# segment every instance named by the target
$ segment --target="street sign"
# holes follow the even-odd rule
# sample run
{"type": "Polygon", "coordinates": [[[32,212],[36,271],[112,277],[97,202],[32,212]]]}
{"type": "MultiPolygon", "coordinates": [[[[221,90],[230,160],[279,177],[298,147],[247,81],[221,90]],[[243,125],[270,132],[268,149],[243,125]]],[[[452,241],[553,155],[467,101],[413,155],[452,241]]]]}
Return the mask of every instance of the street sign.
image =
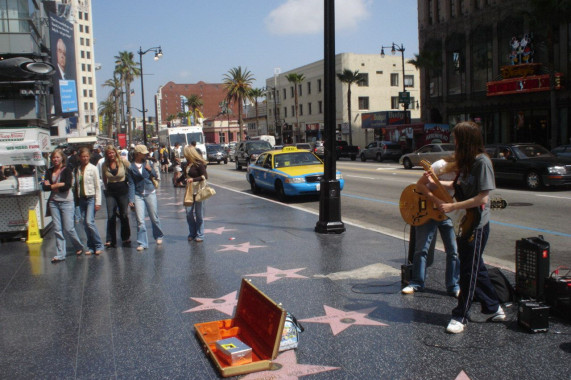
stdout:
{"type": "Polygon", "coordinates": [[[410,103],[410,94],[407,90],[407,92],[399,92],[399,96],[398,99],[399,103],[411,104],[410,103]]]}

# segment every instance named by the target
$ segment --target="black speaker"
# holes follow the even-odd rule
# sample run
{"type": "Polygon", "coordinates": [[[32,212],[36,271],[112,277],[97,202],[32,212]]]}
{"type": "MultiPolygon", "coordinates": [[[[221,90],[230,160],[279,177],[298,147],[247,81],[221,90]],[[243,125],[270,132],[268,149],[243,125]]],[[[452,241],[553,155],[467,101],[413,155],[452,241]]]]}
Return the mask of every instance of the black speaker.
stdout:
{"type": "Polygon", "coordinates": [[[520,302],[518,310],[518,324],[529,332],[533,333],[540,332],[547,332],[549,325],[549,307],[540,303],[534,302],[520,302]]]}
{"type": "Polygon", "coordinates": [[[545,279],[549,276],[550,262],[549,258],[550,254],[550,244],[544,240],[542,235],[538,237],[534,237],[522,239],[516,242],[516,292],[522,298],[530,297],[537,300],[543,297],[545,279]]]}

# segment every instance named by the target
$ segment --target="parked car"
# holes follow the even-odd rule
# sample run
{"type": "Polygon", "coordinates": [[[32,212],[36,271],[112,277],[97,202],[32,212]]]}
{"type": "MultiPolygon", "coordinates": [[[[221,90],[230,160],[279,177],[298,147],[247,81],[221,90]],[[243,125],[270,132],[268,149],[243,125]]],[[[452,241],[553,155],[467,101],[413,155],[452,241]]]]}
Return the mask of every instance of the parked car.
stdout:
{"type": "Polygon", "coordinates": [[[324,157],[324,141],[314,141],[312,144],[312,152],[320,158],[323,159],[324,157]]]}
{"type": "Polygon", "coordinates": [[[421,160],[425,160],[431,163],[439,160],[443,158],[454,154],[454,150],[455,148],[454,144],[428,144],[413,152],[402,155],[399,160],[399,163],[403,165],[405,169],[410,169],[415,166],[419,166],[421,160]]]}
{"type": "Polygon", "coordinates": [[[402,154],[402,149],[400,144],[388,141],[373,141],[366,146],[361,152],[360,155],[361,161],[365,162],[368,159],[372,159],[380,162],[386,159],[390,159],[398,161],[402,154]]]}
{"type": "Polygon", "coordinates": [[[227,145],[226,149],[228,157],[228,158],[230,161],[234,161],[235,153],[236,142],[231,142],[227,145]]]}
{"type": "Polygon", "coordinates": [[[344,157],[349,158],[353,161],[357,160],[356,159],[359,155],[359,150],[360,150],[359,146],[349,145],[347,141],[337,140],[336,141],[336,158],[337,160],[344,157]]]}
{"type": "Polygon", "coordinates": [[[571,145],[561,145],[551,150],[551,153],[558,157],[562,157],[571,158],[571,145]]]}
{"type": "Polygon", "coordinates": [[[216,162],[219,164],[223,161],[226,165],[228,161],[228,155],[224,148],[221,145],[217,144],[206,144],[207,158],[208,162],[216,162]]]}
{"type": "Polygon", "coordinates": [[[571,185],[571,160],[563,158],[557,157],[542,146],[537,144],[496,144],[486,145],[486,151],[493,163],[496,181],[502,181],[523,184],[530,190],[536,190],[544,186],[571,185]]]}
{"type": "Polygon", "coordinates": [[[309,143],[296,143],[295,146],[298,149],[310,150],[311,152],[311,144],[309,143]]]}
{"type": "MultiPolygon", "coordinates": [[[[286,201],[288,197],[300,195],[317,195],[320,191],[320,182],[324,174],[324,164],[319,158],[309,151],[304,150],[300,150],[293,146],[288,146],[280,150],[273,150],[262,153],[255,162],[248,167],[246,177],[254,194],[260,193],[261,189],[277,193],[278,197],[281,201],[286,201]]],[[[340,184],[341,191],[345,185],[340,171],[336,171],[336,177],[340,184]]]]}
{"type": "Polygon", "coordinates": [[[259,140],[257,141],[247,140],[239,142],[236,146],[235,158],[236,170],[241,170],[243,166],[248,166],[251,162],[255,162],[260,154],[273,148],[267,141],[259,140]]]}

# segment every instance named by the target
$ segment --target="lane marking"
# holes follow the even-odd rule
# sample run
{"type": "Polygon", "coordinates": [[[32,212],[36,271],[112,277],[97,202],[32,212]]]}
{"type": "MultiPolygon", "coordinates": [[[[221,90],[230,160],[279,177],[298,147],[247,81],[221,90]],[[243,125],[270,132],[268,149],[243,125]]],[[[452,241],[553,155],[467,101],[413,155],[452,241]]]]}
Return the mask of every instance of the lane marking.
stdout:
{"type": "Polygon", "coordinates": [[[571,197],[556,196],[552,195],[544,195],[536,194],[536,196],[541,197],[555,198],[560,199],[564,199],[571,200],[571,197]]]}
{"type": "Polygon", "coordinates": [[[346,175],[347,177],[354,178],[367,179],[371,180],[375,180],[377,178],[369,177],[360,176],[350,175],[346,175]]]}

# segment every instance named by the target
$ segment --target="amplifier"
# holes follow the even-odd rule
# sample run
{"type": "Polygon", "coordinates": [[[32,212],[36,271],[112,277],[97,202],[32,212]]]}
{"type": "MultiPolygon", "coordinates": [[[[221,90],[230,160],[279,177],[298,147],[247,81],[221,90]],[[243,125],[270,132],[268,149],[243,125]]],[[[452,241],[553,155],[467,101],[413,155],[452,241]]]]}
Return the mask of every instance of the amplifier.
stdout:
{"type": "Polygon", "coordinates": [[[544,298],[546,303],[551,306],[553,314],[569,321],[571,321],[571,277],[565,277],[551,276],[545,280],[544,298]]]}
{"type": "Polygon", "coordinates": [[[547,332],[549,325],[549,306],[544,305],[536,302],[523,301],[519,303],[518,312],[518,324],[531,333],[542,332],[547,332]]]}
{"type": "Polygon", "coordinates": [[[527,238],[516,241],[516,250],[515,254],[516,260],[516,292],[522,298],[526,298],[541,299],[543,295],[545,278],[549,277],[550,261],[550,244],[544,240],[542,235],[535,237],[527,238]]]}

